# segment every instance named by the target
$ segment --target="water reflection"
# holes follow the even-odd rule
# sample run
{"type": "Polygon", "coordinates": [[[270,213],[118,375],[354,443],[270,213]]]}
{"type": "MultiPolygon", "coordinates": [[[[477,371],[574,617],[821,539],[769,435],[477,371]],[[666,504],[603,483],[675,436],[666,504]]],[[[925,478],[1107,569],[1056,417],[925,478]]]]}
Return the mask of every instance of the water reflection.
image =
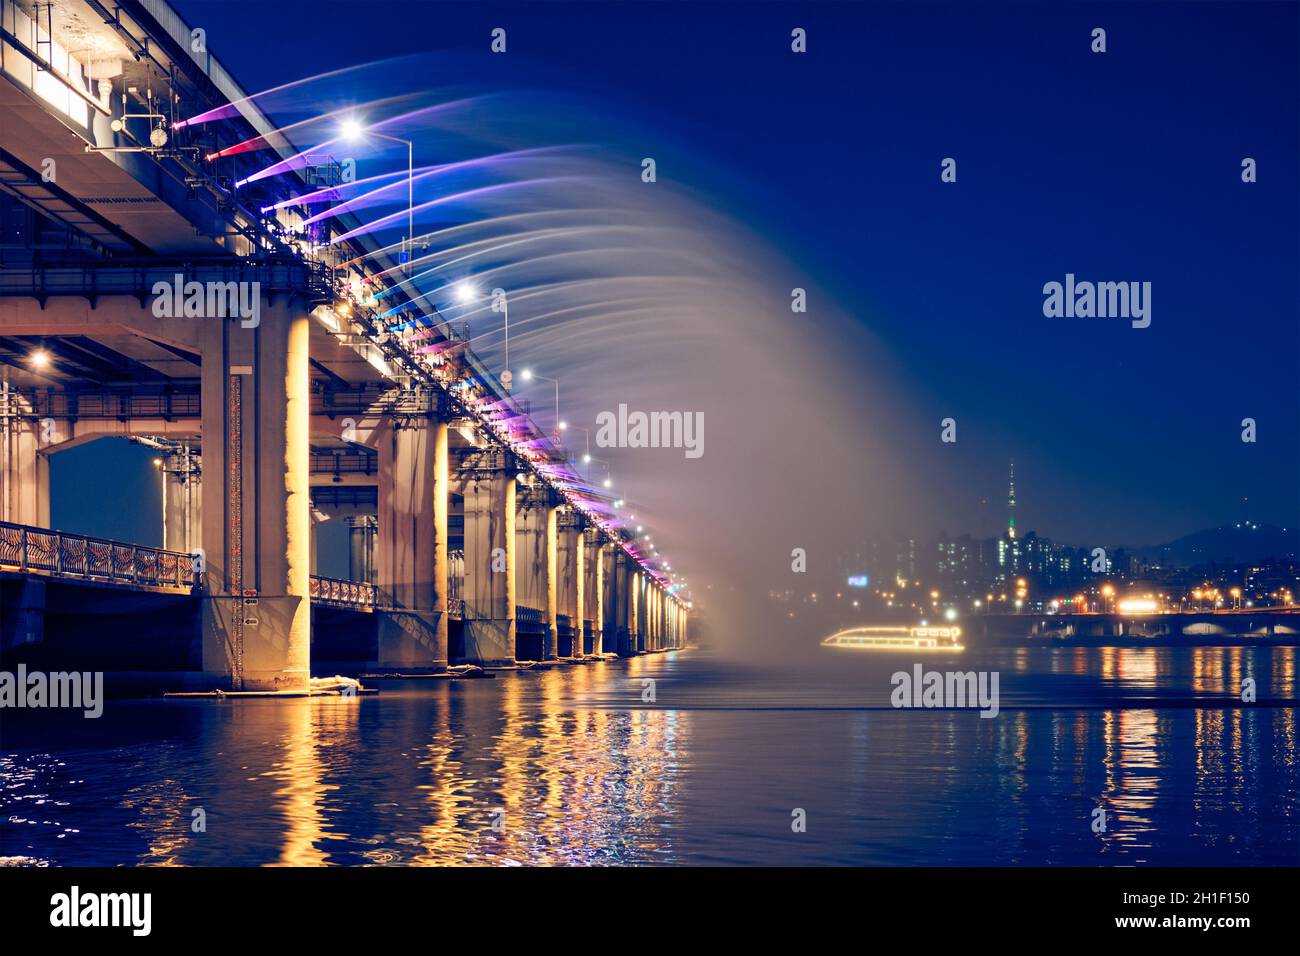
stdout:
{"type": "Polygon", "coordinates": [[[798,671],[720,662],[703,655],[668,655],[467,682],[389,682],[377,698],[289,700],[115,702],[101,721],[50,720],[48,714],[5,720],[0,855],[22,862],[171,865],[766,863],[1002,864],[1293,863],[1300,853],[1295,711],[1295,663],[1294,648],[1073,648],[992,650],[968,655],[962,666],[1002,672],[1002,713],[990,721],[973,712],[893,710],[888,704],[893,660],[814,661],[798,671]],[[1245,677],[1254,678],[1265,706],[1242,706],[1237,695],[1245,677]],[[1107,810],[1106,832],[1092,832],[1092,810],[1107,810]],[[806,833],[790,828],[796,810],[809,820],[806,833]],[[654,700],[643,700],[644,679],[654,679],[654,700]]]}

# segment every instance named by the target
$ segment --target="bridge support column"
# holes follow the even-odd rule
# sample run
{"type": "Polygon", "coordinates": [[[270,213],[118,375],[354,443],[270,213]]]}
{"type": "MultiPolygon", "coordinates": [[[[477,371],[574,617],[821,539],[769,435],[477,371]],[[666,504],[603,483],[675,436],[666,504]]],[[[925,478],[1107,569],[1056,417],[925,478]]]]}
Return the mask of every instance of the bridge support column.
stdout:
{"type": "Polygon", "coordinates": [[[245,329],[236,322],[205,319],[200,332],[204,450],[202,534],[206,586],[203,598],[203,667],[213,681],[244,690],[306,691],[310,680],[310,542],[308,317],[298,303],[263,304],[259,326],[245,329]],[[245,601],[255,594],[256,604],[245,601]]]}
{"type": "Polygon", "coordinates": [[[598,656],[603,653],[604,594],[605,588],[604,580],[605,552],[606,547],[597,528],[588,528],[584,533],[584,573],[583,606],[580,615],[584,620],[591,620],[591,638],[587,638],[584,628],[583,655],[598,656]]]}
{"type": "Polygon", "coordinates": [[[201,498],[200,459],[191,451],[187,449],[177,452],[169,452],[163,456],[163,548],[190,554],[198,550],[201,538],[201,498]]]}
{"type": "MultiPolygon", "coordinates": [[[[634,562],[628,557],[627,588],[627,639],[626,654],[631,657],[641,652],[643,635],[640,612],[643,602],[641,576],[634,562]]],[[[622,646],[619,653],[624,653],[622,646]]]]}
{"type": "Polygon", "coordinates": [[[379,620],[378,664],[385,666],[425,670],[444,670],[448,664],[447,559],[449,474],[448,469],[448,425],[432,418],[415,418],[384,427],[378,437],[379,469],[378,502],[378,587],[392,597],[397,608],[382,613],[379,620]]]}
{"type": "Polygon", "coordinates": [[[654,585],[653,579],[647,573],[644,577],[644,616],[643,649],[648,652],[654,650],[656,645],[656,593],[657,589],[654,585]]]}
{"type": "Polygon", "coordinates": [[[650,593],[650,608],[652,616],[650,631],[650,640],[651,648],[656,651],[662,650],[663,646],[663,596],[661,588],[656,584],[652,578],[648,578],[648,586],[650,593]]]}
{"type": "Polygon", "coordinates": [[[653,589],[649,575],[643,571],[639,571],[637,576],[639,585],[638,598],[638,650],[642,653],[648,652],[651,647],[651,604],[652,598],[651,593],[653,589]]]}
{"type": "Polygon", "coordinates": [[[613,650],[621,656],[627,657],[635,655],[635,619],[634,578],[631,559],[620,549],[613,549],[611,606],[615,640],[613,650]]]}
{"type": "MultiPolygon", "coordinates": [[[[4,418],[4,392],[0,390],[0,520],[44,528],[50,528],[49,458],[40,452],[41,423],[32,419],[4,418]]],[[[7,392],[9,408],[13,415],[22,414],[27,404],[11,387],[7,392]]]]}
{"type": "Polygon", "coordinates": [[[603,589],[601,595],[603,625],[602,646],[607,653],[620,653],[620,647],[626,627],[626,610],[620,610],[620,605],[625,605],[621,589],[625,584],[625,579],[620,577],[621,551],[612,543],[605,546],[602,552],[603,589]]]}
{"type": "Polygon", "coordinates": [[[523,634],[517,636],[517,656],[521,659],[555,660],[558,648],[557,625],[557,508],[552,492],[544,487],[529,487],[521,493],[516,521],[515,536],[518,556],[516,562],[516,597],[519,604],[540,611],[543,617],[540,646],[531,646],[523,634]]]}
{"type": "Polygon", "coordinates": [[[464,498],[464,578],[462,589],[464,604],[465,653],[467,661],[487,665],[514,664],[516,652],[515,532],[516,514],[516,481],[512,458],[508,453],[495,450],[478,450],[465,455],[455,481],[455,491],[464,498]]]}
{"type": "Polygon", "coordinates": [[[556,598],[557,615],[567,616],[570,622],[569,638],[560,637],[557,647],[557,656],[579,658],[584,657],[584,593],[586,585],[586,555],[582,516],[569,507],[563,507],[557,515],[557,575],[556,598]]]}
{"type": "Polygon", "coordinates": [[[345,519],[349,528],[349,579],[374,584],[376,579],[374,571],[374,554],[376,534],[376,519],[368,515],[362,516],[350,516],[345,519]]]}
{"type": "Polygon", "coordinates": [[[661,587],[654,586],[654,609],[655,613],[654,636],[655,650],[663,650],[666,646],[666,620],[665,595],[661,587]]]}

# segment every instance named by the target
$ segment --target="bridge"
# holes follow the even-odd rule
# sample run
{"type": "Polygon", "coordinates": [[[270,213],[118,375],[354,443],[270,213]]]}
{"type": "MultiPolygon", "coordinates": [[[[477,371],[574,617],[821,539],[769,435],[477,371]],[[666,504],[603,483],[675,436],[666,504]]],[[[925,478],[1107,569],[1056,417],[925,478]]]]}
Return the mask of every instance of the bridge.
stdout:
{"type": "Polygon", "coordinates": [[[1117,638],[1199,638],[1232,637],[1269,639],[1278,636],[1300,634],[1300,609],[1293,606],[1229,609],[1165,611],[1143,613],[1097,612],[976,614],[963,619],[962,626],[967,634],[987,638],[1010,634],[1025,634],[1034,638],[1108,641],[1117,638]]]}
{"type": "Polygon", "coordinates": [[[372,666],[407,671],[636,654],[684,646],[689,603],[654,556],[642,552],[618,502],[583,477],[566,450],[470,347],[467,330],[447,321],[403,272],[403,253],[363,230],[350,212],[308,223],[312,210],[286,202],[337,173],[330,161],[238,187],[259,166],[239,154],[214,160],[224,147],[275,133],[273,126],[164,0],[57,0],[47,3],[0,1],[0,307],[0,574],[27,584],[0,591],[0,653],[39,641],[41,608],[31,596],[49,582],[197,601],[203,675],[214,685],[246,690],[304,690],[314,665],[313,628],[330,615],[365,616],[374,633],[372,666]],[[50,459],[71,448],[107,436],[131,438],[158,449],[164,546],[155,548],[51,530],[50,459]],[[314,576],[317,525],[332,520],[348,521],[352,555],[348,580],[314,576]],[[224,107],[220,120],[195,126],[181,120],[224,107]]]}

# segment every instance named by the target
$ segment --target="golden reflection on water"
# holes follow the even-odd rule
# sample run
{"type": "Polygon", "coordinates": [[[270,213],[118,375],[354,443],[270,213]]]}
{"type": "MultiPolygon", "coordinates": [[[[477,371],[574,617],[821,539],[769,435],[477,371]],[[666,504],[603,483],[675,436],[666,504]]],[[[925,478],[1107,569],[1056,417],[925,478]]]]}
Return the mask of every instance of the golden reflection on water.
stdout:
{"type": "Polygon", "coordinates": [[[294,699],[283,718],[283,756],[266,775],[282,785],[273,794],[285,826],[284,839],[279,859],[273,866],[317,866],[326,862],[327,854],[318,844],[318,840],[329,837],[323,833],[322,805],[330,792],[338,789],[338,785],[327,783],[322,776],[322,756],[334,747],[347,746],[356,739],[358,711],[353,698],[322,697],[294,699]]]}
{"type": "Polygon", "coordinates": [[[204,834],[190,831],[190,807],[205,804],[209,828],[241,827],[241,842],[270,865],[311,866],[340,862],[414,865],[615,863],[622,857],[672,862],[674,852],[665,819],[672,816],[678,764],[690,722],[687,714],[641,703],[641,668],[629,667],[611,701],[609,676],[590,664],[523,678],[513,674],[476,686],[396,685],[389,694],[428,694],[423,706],[394,708],[381,720],[366,707],[383,707],[382,697],[224,701],[203,717],[214,725],[219,772],[207,774],[208,793],[186,795],[175,782],[159,781],[130,790],[122,806],[132,808],[149,845],[136,861],[147,864],[220,863],[205,855],[204,834]]]}
{"type": "MultiPolygon", "coordinates": [[[[120,791],[119,803],[143,844],[134,850],[135,862],[149,865],[520,864],[606,864],[697,859],[698,817],[714,808],[716,790],[702,789],[702,761],[731,768],[731,776],[709,782],[745,794],[752,784],[798,773],[801,750],[785,750],[794,766],[739,763],[712,754],[710,736],[725,736],[726,721],[763,724],[739,740],[763,753],[781,754],[782,707],[749,709],[757,694],[745,684],[736,709],[710,707],[732,702],[710,685],[700,685],[699,709],[669,707],[691,691],[661,660],[637,659],[617,665],[592,664],[487,681],[386,683],[380,697],[206,702],[184,713],[195,725],[183,740],[202,741],[202,748],[168,747],[139,758],[142,782],[120,791]],[[209,834],[192,832],[193,809],[207,811],[209,834]],[[642,701],[643,678],[654,677],[660,703],[642,701]],[[697,722],[709,729],[693,740],[697,722]]],[[[1071,701],[1081,699],[1057,679],[1036,685],[1028,706],[1017,706],[1010,672],[1005,675],[1002,715],[995,720],[853,712],[815,724],[830,742],[841,725],[853,735],[862,786],[848,788],[875,827],[899,825],[889,817],[900,800],[885,787],[916,789],[912,769],[928,763],[933,793],[915,808],[928,815],[936,805],[993,808],[1015,858],[1044,859],[1034,840],[1051,831],[1070,854],[1073,822],[1043,832],[1040,815],[1051,805],[1078,821],[1078,835],[1090,843],[1088,812],[1105,806],[1109,827],[1094,840],[1102,862],[1142,862],[1170,838],[1157,832],[1169,819],[1190,815],[1191,837],[1206,844],[1233,841],[1232,821],[1259,812],[1261,800],[1251,789],[1261,772],[1295,766],[1295,707],[1268,707],[1266,720],[1242,707],[1150,707],[1144,705],[1151,695],[1231,697],[1245,677],[1261,678],[1260,699],[1295,694],[1296,650],[1280,649],[1269,669],[1241,648],[1197,648],[1177,660],[1161,648],[1064,648],[1035,672],[1070,681],[1099,675],[1121,692],[1138,689],[1139,705],[1043,708],[1064,689],[1071,701]],[[906,727],[906,735],[875,733],[882,726],[906,727]]],[[[1034,671],[1023,649],[1006,656],[1003,669],[1034,671]]],[[[809,760],[808,771],[835,781],[838,771],[809,760]]],[[[936,824],[924,816],[912,821],[919,833],[936,824]]],[[[970,829],[952,823],[952,833],[970,840],[970,829]]]]}

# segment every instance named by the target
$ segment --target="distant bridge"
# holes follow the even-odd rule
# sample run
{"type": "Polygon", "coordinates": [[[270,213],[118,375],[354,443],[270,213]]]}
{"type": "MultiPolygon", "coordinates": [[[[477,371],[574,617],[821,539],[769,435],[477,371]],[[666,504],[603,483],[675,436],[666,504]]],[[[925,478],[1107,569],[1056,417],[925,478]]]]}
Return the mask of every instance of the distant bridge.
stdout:
{"type": "Polygon", "coordinates": [[[1099,613],[1040,614],[1020,613],[971,615],[961,622],[965,633],[989,637],[1019,633],[1031,637],[1087,640],[1112,638],[1209,637],[1221,636],[1256,637],[1290,636],[1300,634],[1300,607],[1270,607],[1139,614],[1099,613]]]}

